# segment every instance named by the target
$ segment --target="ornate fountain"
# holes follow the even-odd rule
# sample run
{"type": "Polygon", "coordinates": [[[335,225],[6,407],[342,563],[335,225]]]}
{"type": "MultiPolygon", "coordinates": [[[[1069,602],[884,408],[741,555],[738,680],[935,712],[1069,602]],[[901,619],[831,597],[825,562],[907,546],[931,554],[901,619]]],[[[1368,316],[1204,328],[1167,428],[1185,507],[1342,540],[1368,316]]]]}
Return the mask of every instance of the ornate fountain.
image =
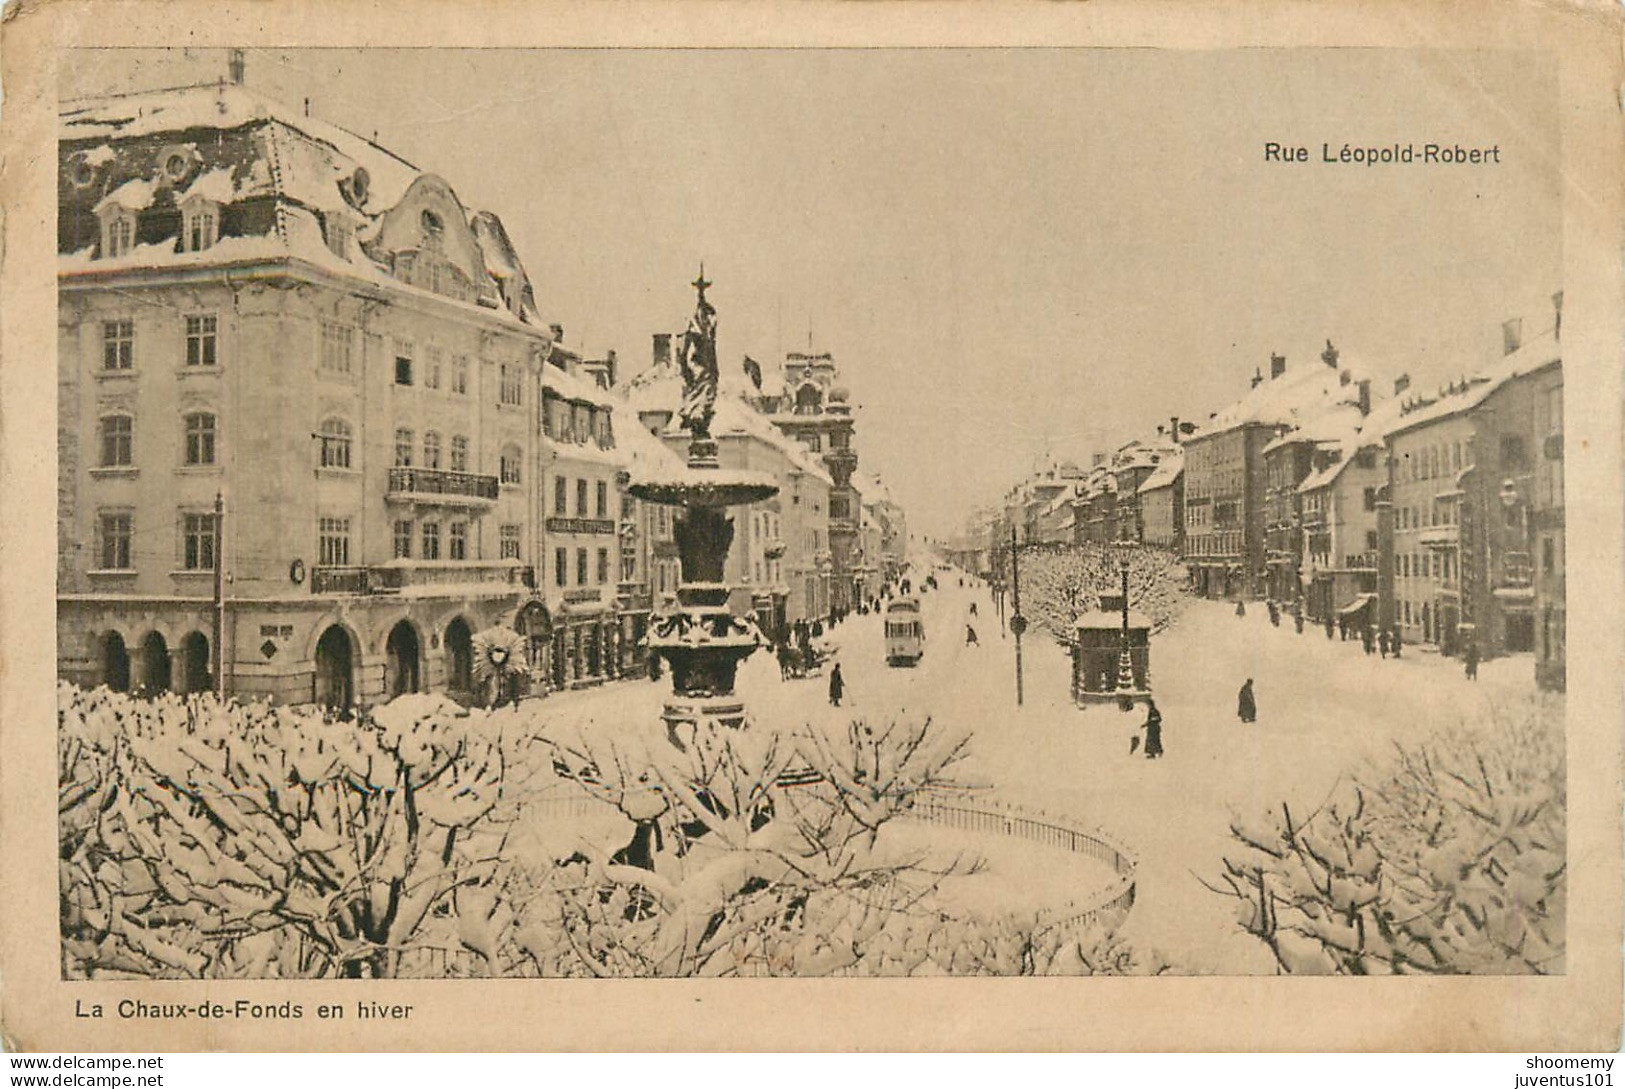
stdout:
{"type": "Polygon", "coordinates": [[[662,715],[673,743],[681,747],[680,726],[695,728],[707,720],[735,729],[745,726],[744,704],[733,694],[738,665],[765,641],[751,618],[735,616],[728,607],[730,589],[725,580],[725,566],[735,529],[726,508],[762,501],[776,494],[779,486],[766,474],[720,467],[717,444],[710,433],[718,389],[715,309],[706,298],[707,281],[702,267],[696,280],[697,302],[677,356],[685,387],[678,419],[691,435],[683,473],[667,479],[650,478],[634,482],[628,490],[640,500],[682,508],[674,529],[682,569],[676,609],[654,618],[648,639],[649,650],[667,663],[673,678],[673,694],[666,702],[662,715]]]}

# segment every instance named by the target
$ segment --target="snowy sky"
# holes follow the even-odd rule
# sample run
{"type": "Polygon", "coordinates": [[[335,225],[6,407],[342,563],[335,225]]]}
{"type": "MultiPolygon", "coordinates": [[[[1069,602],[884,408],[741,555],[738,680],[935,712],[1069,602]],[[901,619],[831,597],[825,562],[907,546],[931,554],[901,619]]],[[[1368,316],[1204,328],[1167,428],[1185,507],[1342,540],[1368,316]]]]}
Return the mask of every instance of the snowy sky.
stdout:
{"type": "MultiPolygon", "coordinates": [[[[714,283],[723,366],[736,369],[746,353],[766,364],[808,344],[834,353],[858,406],[861,466],[887,480],[919,532],[945,535],[1049,453],[1080,459],[1151,431],[1171,414],[1198,421],[1239,395],[1272,350],[1311,366],[1328,336],[1384,385],[1407,369],[1422,387],[1475,369],[1498,351],[1501,321],[1521,314],[1530,333],[1550,327],[1550,295],[1561,288],[1555,72],[1537,55],[1348,50],[1186,53],[1146,50],[568,51],[250,50],[246,85],[367,136],[447,179],[465,203],[501,215],[536,285],[543,312],[591,355],[613,347],[632,368],[646,364],[650,332],[683,327],[699,260],[714,283]],[[1266,140],[1320,148],[1434,142],[1501,147],[1501,165],[1382,167],[1266,164],[1266,140]]],[[[72,52],[63,58],[63,96],[211,81],[226,71],[223,50],[72,52]]]]}

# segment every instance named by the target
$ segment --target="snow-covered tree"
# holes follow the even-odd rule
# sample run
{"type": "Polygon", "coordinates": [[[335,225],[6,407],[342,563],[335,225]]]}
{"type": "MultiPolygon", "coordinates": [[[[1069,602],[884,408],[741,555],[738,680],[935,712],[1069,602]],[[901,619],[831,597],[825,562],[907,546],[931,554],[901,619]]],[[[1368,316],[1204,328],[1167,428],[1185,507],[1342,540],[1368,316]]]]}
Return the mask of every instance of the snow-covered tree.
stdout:
{"type": "Polygon", "coordinates": [[[502,853],[505,825],[493,819],[506,779],[502,746],[488,716],[468,715],[440,696],[402,697],[356,722],[335,720],[315,710],[220,703],[210,696],[166,697],[150,701],[62,686],[59,721],[63,957],[68,976],[391,976],[422,933],[424,918],[458,889],[489,886],[502,853]]]}
{"type": "Polygon", "coordinates": [[[1314,814],[1296,814],[1285,803],[1258,818],[1232,821],[1236,849],[1225,857],[1220,891],[1236,900],[1239,925],[1267,945],[1283,971],[1302,974],[1477,973],[1559,973],[1564,969],[1566,882],[1564,752],[1561,726],[1549,705],[1537,703],[1499,713],[1491,728],[1477,733],[1460,728],[1419,744],[1396,747],[1390,761],[1341,785],[1314,814]]]}

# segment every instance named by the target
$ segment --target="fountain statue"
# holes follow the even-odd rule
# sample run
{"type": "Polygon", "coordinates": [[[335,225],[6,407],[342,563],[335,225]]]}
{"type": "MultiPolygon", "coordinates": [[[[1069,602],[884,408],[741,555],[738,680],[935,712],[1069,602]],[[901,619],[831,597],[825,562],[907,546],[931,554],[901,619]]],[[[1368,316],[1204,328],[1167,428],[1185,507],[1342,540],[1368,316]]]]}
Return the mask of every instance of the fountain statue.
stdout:
{"type": "Polygon", "coordinates": [[[765,473],[721,468],[716,440],[709,434],[718,390],[715,310],[707,298],[703,265],[696,281],[697,299],[679,358],[684,385],[680,421],[691,436],[683,473],[666,479],[650,478],[632,482],[630,492],[645,501],[682,508],[674,529],[682,569],[676,609],[653,619],[648,640],[650,651],[665,661],[673,677],[673,692],[662,713],[671,741],[682,748],[681,727],[697,728],[705,720],[738,729],[746,724],[743,703],[733,695],[737,666],[765,641],[752,618],[735,616],[729,608],[725,569],[734,529],[726,508],[758,502],[776,494],[779,486],[765,473]]]}

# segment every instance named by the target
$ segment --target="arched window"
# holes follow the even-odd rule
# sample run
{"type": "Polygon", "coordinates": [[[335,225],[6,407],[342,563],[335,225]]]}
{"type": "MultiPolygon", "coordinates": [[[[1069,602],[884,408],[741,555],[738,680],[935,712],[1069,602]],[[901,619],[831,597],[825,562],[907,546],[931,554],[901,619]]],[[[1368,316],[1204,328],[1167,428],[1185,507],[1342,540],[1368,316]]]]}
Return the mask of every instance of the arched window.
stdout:
{"type": "Polygon", "coordinates": [[[319,429],[320,449],[320,468],[348,469],[352,467],[352,430],[347,421],[338,417],[330,417],[322,422],[319,429]]]}
{"type": "Polygon", "coordinates": [[[517,485],[521,483],[522,477],[522,453],[518,446],[511,444],[503,447],[500,456],[500,479],[502,484],[509,485],[517,485]]]}
{"type": "Polygon", "coordinates": [[[436,470],[441,468],[441,437],[437,431],[426,431],[423,438],[424,468],[436,470]]]}
{"type": "Polygon", "coordinates": [[[191,466],[207,466],[216,464],[216,417],[212,413],[196,412],[185,415],[185,464],[191,466]]]}
{"type": "Polygon", "coordinates": [[[817,387],[811,384],[801,386],[795,394],[795,415],[817,414],[821,409],[821,398],[817,387]]]}
{"type": "Polygon", "coordinates": [[[100,418],[100,464],[104,467],[114,467],[129,466],[133,464],[133,417],[128,414],[111,414],[100,418]]]}

